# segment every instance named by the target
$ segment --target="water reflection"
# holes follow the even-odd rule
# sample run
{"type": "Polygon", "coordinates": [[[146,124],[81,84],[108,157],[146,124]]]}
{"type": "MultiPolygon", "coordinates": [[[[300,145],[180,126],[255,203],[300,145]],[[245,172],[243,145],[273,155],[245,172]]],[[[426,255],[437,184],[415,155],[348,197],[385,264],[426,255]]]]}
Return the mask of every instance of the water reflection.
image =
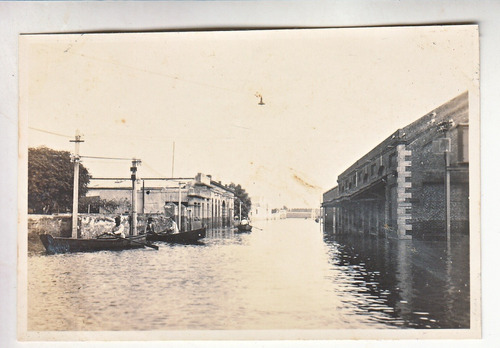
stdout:
{"type": "Polygon", "coordinates": [[[332,265],[343,269],[345,276],[349,278],[351,286],[344,291],[351,291],[363,295],[358,305],[360,311],[382,314],[379,319],[392,325],[419,328],[470,328],[469,246],[467,238],[456,239],[448,248],[446,242],[400,241],[375,238],[371,237],[338,235],[334,236],[325,236],[325,241],[330,248],[329,252],[332,265]]]}
{"type": "Polygon", "coordinates": [[[307,329],[454,328],[469,327],[468,242],[453,243],[451,253],[447,253],[446,245],[438,242],[395,241],[346,237],[325,237],[314,220],[289,220],[262,222],[251,233],[239,234],[230,229],[208,230],[202,245],[180,245],[160,243],[160,250],[146,249],[53,255],[35,254],[28,257],[28,330],[196,330],[307,329]]]}
{"type": "Polygon", "coordinates": [[[230,239],[234,237],[234,229],[232,228],[213,228],[207,230],[206,238],[209,239],[230,239]]]}

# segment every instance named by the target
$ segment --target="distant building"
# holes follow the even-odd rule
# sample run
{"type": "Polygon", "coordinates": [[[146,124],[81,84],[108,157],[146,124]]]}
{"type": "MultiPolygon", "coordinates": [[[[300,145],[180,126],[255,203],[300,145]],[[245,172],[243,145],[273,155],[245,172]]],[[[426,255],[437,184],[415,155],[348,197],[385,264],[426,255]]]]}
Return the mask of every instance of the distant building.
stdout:
{"type": "Polygon", "coordinates": [[[271,210],[268,203],[266,202],[261,198],[252,198],[252,206],[250,211],[249,216],[252,220],[266,220],[270,218],[271,210]]]}
{"type": "MultiPolygon", "coordinates": [[[[234,222],[234,192],[229,188],[219,182],[213,181],[210,176],[199,173],[196,177],[179,180],[142,178],[137,183],[137,213],[142,214],[164,214],[177,217],[179,213],[179,202],[182,221],[190,222],[194,219],[210,227],[221,227],[232,226],[234,222]]],[[[107,179],[91,179],[88,189],[87,197],[93,197],[97,199],[111,201],[118,203],[118,207],[112,211],[118,213],[130,212],[131,208],[132,185],[130,179],[107,179]]],[[[102,205],[97,212],[106,213],[102,205]]]]}
{"type": "Polygon", "coordinates": [[[399,129],[354,163],[337,177],[337,186],[323,194],[322,212],[325,231],[332,233],[362,233],[402,239],[419,238],[417,239],[442,238],[446,236],[446,207],[445,184],[446,170],[449,170],[451,186],[450,194],[451,230],[453,234],[469,234],[469,146],[468,132],[469,112],[468,93],[466,92],[444,104],[406,127],[399,129]],[[449,152],[449,165],[446,169],[444,150],[449,152]]]}
{"type": "Polygon", "coordinates": [[[250,211],[249,216],[251,220],[275,220],[282,219],[286,218],[286,212],[284,209],[273,207],[271,207],[269,203],[267,203],[265,199],[261,197],[252,197],[252,206],[250,211]]]}
{"type": "Polygon", "coordinates": [[[318,217],[319,215],[319,209],[311,208],[288,208],[286,212],[286,218],[306,218],[304,219],[310,218],[314,219],[318,217]]]}

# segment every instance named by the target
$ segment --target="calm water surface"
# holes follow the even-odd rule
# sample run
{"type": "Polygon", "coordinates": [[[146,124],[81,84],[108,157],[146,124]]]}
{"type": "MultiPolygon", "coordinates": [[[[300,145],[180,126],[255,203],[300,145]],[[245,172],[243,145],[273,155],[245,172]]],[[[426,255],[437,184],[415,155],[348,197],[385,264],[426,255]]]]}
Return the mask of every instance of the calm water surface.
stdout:
{"type": "Polygon", "coordinates": [[[150,248],[116,252],[109,251],[55,255],[35,254],[28,257],[28,330],[132,330],[221,329],[300,329],[427,328],[452,328],[469,327],[469,297],[468,244],[464,241],[454,243],[449,253],[445,243],[323,237],[320,225],[311,220],[289,219],[254,223],[257,227],[249,234],[238,234],[225,230],[210,232],[202,245],[172,245],[160,243],[158,252],[150,248]]]}

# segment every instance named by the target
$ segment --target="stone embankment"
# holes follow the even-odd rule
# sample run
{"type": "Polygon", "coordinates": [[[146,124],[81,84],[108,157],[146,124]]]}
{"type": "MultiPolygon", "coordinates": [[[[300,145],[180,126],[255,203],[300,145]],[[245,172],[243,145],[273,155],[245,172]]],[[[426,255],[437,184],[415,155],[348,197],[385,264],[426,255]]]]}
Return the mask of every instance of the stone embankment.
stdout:
{"type": "MultiPolygon", "coordinates": [[[[39,238],[40,234],[48,233],[57,237],[71,237],[71,214],[43,215],[30,215],[28,217],[28,252],[37,252],[45,250],[39,238]]],[[[78,220],[79,238],[92,238],[104,233],[110,232],[115,224],[115,220],[116,214],[80,214],[78,220]]],[[[160,231],[164,229],[166,224],[166,219],[162,216],[153,216],[155,231],[160,231]]],[[[145,233],[146,223],[147,216],[138,215],[137,227],[138,233],[145,233]]],[[[124,225],[125,231],[129,231],[129,215],[120,215],[123,226],[124,225]]]]}

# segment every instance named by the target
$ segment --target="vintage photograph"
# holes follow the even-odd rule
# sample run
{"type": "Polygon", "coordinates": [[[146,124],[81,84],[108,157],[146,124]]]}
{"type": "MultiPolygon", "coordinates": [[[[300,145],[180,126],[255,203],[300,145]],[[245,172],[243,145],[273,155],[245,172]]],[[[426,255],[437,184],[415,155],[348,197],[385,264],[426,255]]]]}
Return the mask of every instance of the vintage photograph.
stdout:
{"type": "Polygon", "coordinates": [[[19,36],[19,151],[26,180],[20,182],[22,222],[19,231],[19,328],[22,340],[58,340],[132,337],[142,340],[197,339],[276,339],[479,338],[481,325],[479,195],[479,37],[477,25],[448,25],[365,28],[185,31],[121,33],[28,34],[19,36]]]}

